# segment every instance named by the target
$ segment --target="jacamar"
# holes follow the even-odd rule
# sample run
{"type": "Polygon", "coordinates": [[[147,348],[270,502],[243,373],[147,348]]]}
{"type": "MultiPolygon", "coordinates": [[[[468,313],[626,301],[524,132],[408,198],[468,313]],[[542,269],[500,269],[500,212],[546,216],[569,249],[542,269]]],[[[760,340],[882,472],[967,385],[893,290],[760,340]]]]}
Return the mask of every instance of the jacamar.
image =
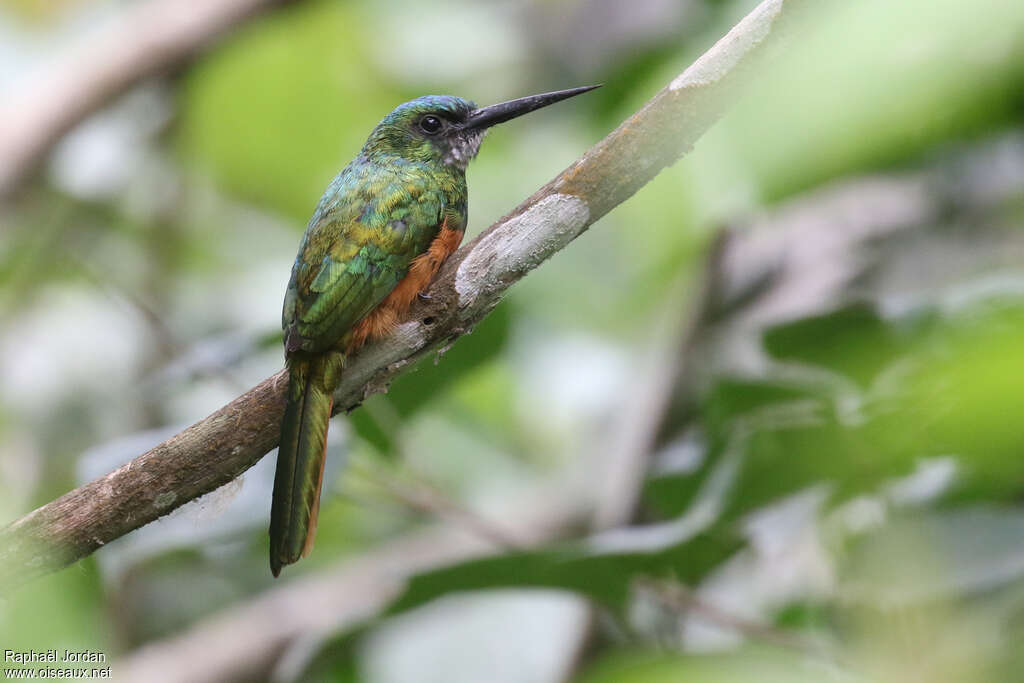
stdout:
{"type": "Polygon", "coordinates": [[[357,157],[345,167],[329,185],[309,221],[292,270],[283,305],[284,344],[290,383],[280,438],[270,523],[270,564],[273,575],[310,552],[316,528],[325,457],[326,437],[334,396],[346,358],[368,340],[386,335],[430,282],[442,263],[460,244],[467,222],[467,190],[465,168],[477,154],[487,128],[599,86],[588,86],[521,98],[482,108],[465,99],[452,96],[424,96],[398,106],[375,127],[357,157]]]}

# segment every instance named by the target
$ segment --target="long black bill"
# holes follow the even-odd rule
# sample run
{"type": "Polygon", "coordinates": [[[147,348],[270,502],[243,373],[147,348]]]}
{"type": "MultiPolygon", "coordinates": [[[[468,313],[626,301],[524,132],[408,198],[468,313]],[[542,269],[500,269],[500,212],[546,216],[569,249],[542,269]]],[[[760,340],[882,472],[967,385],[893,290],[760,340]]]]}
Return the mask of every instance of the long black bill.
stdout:
{"type": "Polygon", "coordinates": [[[504,122],[557,102],[601,87],[600,85],[591,85],[529,96],[481,108],[477,109],[470,113],[465,125],[466,129],[482,129],[504,122]]]}

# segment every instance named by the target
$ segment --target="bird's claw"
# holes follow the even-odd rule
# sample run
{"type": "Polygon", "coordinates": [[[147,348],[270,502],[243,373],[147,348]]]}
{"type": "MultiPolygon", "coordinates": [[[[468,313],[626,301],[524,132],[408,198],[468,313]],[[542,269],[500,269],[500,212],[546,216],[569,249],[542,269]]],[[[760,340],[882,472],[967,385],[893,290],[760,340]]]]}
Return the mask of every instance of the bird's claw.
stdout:
{"type": "Polygon", "coordinates": [[[417,297],[422,301],[427,302],[432,300],[433,298],[432,296],[424,292],[418,292],[417,297]]]}

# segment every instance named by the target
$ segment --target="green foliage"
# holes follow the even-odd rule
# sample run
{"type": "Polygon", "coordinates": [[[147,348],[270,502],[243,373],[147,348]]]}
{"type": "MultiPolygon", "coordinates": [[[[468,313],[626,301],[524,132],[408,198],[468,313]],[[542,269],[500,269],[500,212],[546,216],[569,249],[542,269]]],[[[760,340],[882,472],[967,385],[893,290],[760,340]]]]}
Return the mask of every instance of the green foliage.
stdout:
{"type": "Polygon", "coordinates": [[[903,356],[913,353],[915,340],[920,341],[930,321],[913,316],[908,320],[884,321],[869,304],[850,306],[829,314],[805,318],[766,330],[763,340],[765,351],[779,361],[793,361],[822,367],[851,379],[864,389],[868,389],[883,371],[903,356]]]}
{"type": "Polygon", "coordinates": [[[322,191],[344,163],[356,153],[379,118],[402,100],[402,93],[387,87],[388,80],[374,68],[371,52],[373,37],[360,30],[363,20],[359,5],[330,2],[302,3],[245,28],[189,74],[183,93],[182,140],[184,150],[228,189],[304,224],[322,191]]]}
{"type": "Polygon", "coordinates": [[[737,543],[729,541],[727,534],[717,533],[697,536],[689,540],[658,551],[643,553],[615,553],[585,548],[569,548],[535,552],[509,552],[498,556],[473,560],[415,576],[404,594],[389,608],[392,614],[408,610],[444,595],[459,591],[517,587],[565,589],[585,595],[599,603],[620,613],[625,611],[632,583],[638,575],[670,575],[684,581],[696,581],[737,548],[737,543]]]}
{"type": "MultiPolygon", "coordinates": [[[[886,482],[910,474],[920,460],[953,455],[961,469],[956,485],[947,500],[1003,499],[1021,494],[1024,466],[1015,454],[1024,437],[1024,425],[1009,418],[1009,407],[1024,402],[1024,390],[1016,379],[1023,370],[1018,347],[1024,335],[1024,308],[1018,300],[994,301],[944,315],[916,312],[886,321],[862,304],[767,330],[765,348],[776,360],[799,364],[806,370],[796,379],[791,372],[753,381],[726,378],[716,382],[703,402],[703,424],[711,450],[705,473],[737,443],[744,455],[740,476],[726,515],[734,519],[791,492],[819,483],[829,484],[837,502],[873,490],[886,482]]],[[[652,503],[665,514],[677,513],[695,495],[696,485],[688,478],[670,477],[649,486],[652,503]]]]}
{"type": "Polygon", "coordinates": [[[809,14],[806,37],[776,60],[744,103],[729,114],[713,137],[723,139],[753,173],[766,197],[779,198],[850,171],[900,164],[951,138],[969,137],[1013,119],[1024,77],[1024,6],[1007,0],[985,0],[967,5],[956,0],[893,2],[873,0],[857,3],[822,2],[809,14]]]}
{"type": "Polygon", "coordinates": [[[594,664],[578,679],[579,683],[680,683],[684,682],[717,683],[744,683],[754,680],[765,683],[820,683],[831,680],[840,680],[810,668],[791,653],[756,650],[731,654],[727,656],[716,655],[692,656],[664,653],[632,652],[612,653],[594,664]]]}
{"type": "Polygon", "coordinates": [[[511,313],[509,304],[503,302],[472,333],[473,344],[455,344],[441,356],[424,358],[415,369],[400,376],[389,389],[388,393],[369,398],[366,409],[356,411],[350,415],[350,423],[358,435],[370,443],[382,454],[395,456],[393,423],[381,425],[379,415],[406,420],[432,401],[439,401],[448,390],[459,385],[471,373],[501,354],[507,342],[509,333],[511,313]]]}
{"type": "Polygon", "coordinates": [[[95,561],[91,559],[79,563],[67,571],[45,577],[25,586],[5,599],[3,605],[3,617],[0,621],[0,637],[6,649],[21,650],[40,649],[40,643],[59,643],[69,649],[108,650],[114,636],[103,612],[103,596],[95,561]],[[50,619],[40,619],[38,615],[52,615],[50,619]]]}
{"type": "MultiPolygon", "coordinates": [[[[1020,104],[1024,99],[1024,5],[1016,0],[818,2],[736,105],[688,155],[525,281],[472,333],[438,358],[427,358],[347,418],[353,437],[339,447],[351,466],[328,482],[316,550],[281,581],[320,572],[443,515],[403,505],[360,479],[371,466],[402,483],[425,479],[445,496],[501,526],[504,494],[551,481],[601,485],[598,463],[612,443],[666,291],[702,267],[714,234],[783,203],[810,240],[892,207],[857,204],[819,218],[820,188],[859,173],[858,183],[920,184],[895,217],[920,216],[910,249],[883,236],[847,257],[863,270],[817,312],[762,326],[733,323],[774,284],[768,277],[710,330],[661,429],[637,516],[615,544],[582,528],[546,547],[506,552],[424,571],[380,614],[315,646],[305,680],[364,681],[365,642],[398,616],[417,617],[447,596],[509,588],[553,589],[592,599],[601,616],[577,679],[583,683],[918,680],[934,683],[992,683],[1019,679],[1024,601],[1021,508],[1024,430],[1024,301],[1020,286],[1020,104]],[[712,598],[740,596],[739,615],[767,629],[835,644],[839,662],[819,662],[816,652],[757,649],[758,628],[741,634],[742,646],[715,654],[687,653],[694,610],[662,603],[655,627],[637,618],[641,579],[669,581],[712,598]],[[820,505],[808,518],[828,578],[824,589],[787,584],[802,556],[775,533],[756,538],[752,521],[809,491],[820,492],[820,505]],[[574,370],[584,391],[568,392],[547,376],[553,365],[574,370]],[[610,370],[577,357],[585,345],[598,346],[623,367],[610,370]],[[669,461],[681,434],[692,440],[686,467],[669,461]],[[738,361],[728,355],[738,338],[760,355],[738,361]],[[887,259],[901,261],[904,279],[880,276],[887,259]],[[939,274],[928,254],[945,245],[939,274]],[[787,590],[764,597],[756,589],[778,584],[787,590]]],[[[754,3],[707,1],[645,41],[630,21],[606,27],[617,58],[573,50],[602,15],[628,3],[532,3],[512,13],[505,4],[320,1],[284,4],[217,43],[174,81],[173,130],[139,145],[168,168],[107,199],[83,199],[35,185],[11,215],[0,249],[2,377],[22,380],[0,388],[0,477],[9,519],[81,479],[76,457],[85,447],[136,431],[189,424],[281,367],[279,308],[298,235],[327,183],[360,147],[374,124],[398,103],[424,93],[452,91],[484,102],[588,82],[608,83],[588,101],[495,131],[470,173],[471,234],[507,211],[663,87],[754,3]],[[32,317],[58,290],[119,310],[138,352],[113,359],[123,376],[97,369],[93,386],[68,379],[96,359],[83,349],[112,320],[73,310],[32,317]],[[205,349],[206,336],[244,328],[249,340],[226,361],[205,349]],[[166,380],[167,365],[192,362],[188,370],[166,380]]],[[[208,516],[134,545],[135,535],[66,571],[26,587],[0,606],[1,647],[125,649],[188,628],[210,612],[255,598],[272,584],[265,567],[267,500],[257,501],[217,540],[196,540],[220,513],[216,499],[196,503],[208,516]]],[[[39,21],[59,11],[20,1],[9,5],[39,21]]],[[[501,623],[495,648],[526,637],[501,623]]],[[[260,486],[255,469],[243,486],[260,486]]]]}

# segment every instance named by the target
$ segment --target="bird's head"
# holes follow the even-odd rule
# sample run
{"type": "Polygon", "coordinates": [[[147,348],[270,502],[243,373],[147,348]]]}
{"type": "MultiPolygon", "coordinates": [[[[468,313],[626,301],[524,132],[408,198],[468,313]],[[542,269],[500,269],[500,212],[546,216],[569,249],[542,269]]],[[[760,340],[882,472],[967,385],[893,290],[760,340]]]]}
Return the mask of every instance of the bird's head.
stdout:
{"type": "Polygon", "coordinates": [[[593,89],[600,86],[586,86],[578,88],[530,96],[486,107],[479,108],[471,101],[459,97],[433,95],[421,97],[400,105],[383,119],[372,132],[363,149],[363,154],[371,158],[386,156],[398,156],[411,161],[441,163],[464,170],[478,152],[482,139],[488,128],[556,102],[593,89]]]}

